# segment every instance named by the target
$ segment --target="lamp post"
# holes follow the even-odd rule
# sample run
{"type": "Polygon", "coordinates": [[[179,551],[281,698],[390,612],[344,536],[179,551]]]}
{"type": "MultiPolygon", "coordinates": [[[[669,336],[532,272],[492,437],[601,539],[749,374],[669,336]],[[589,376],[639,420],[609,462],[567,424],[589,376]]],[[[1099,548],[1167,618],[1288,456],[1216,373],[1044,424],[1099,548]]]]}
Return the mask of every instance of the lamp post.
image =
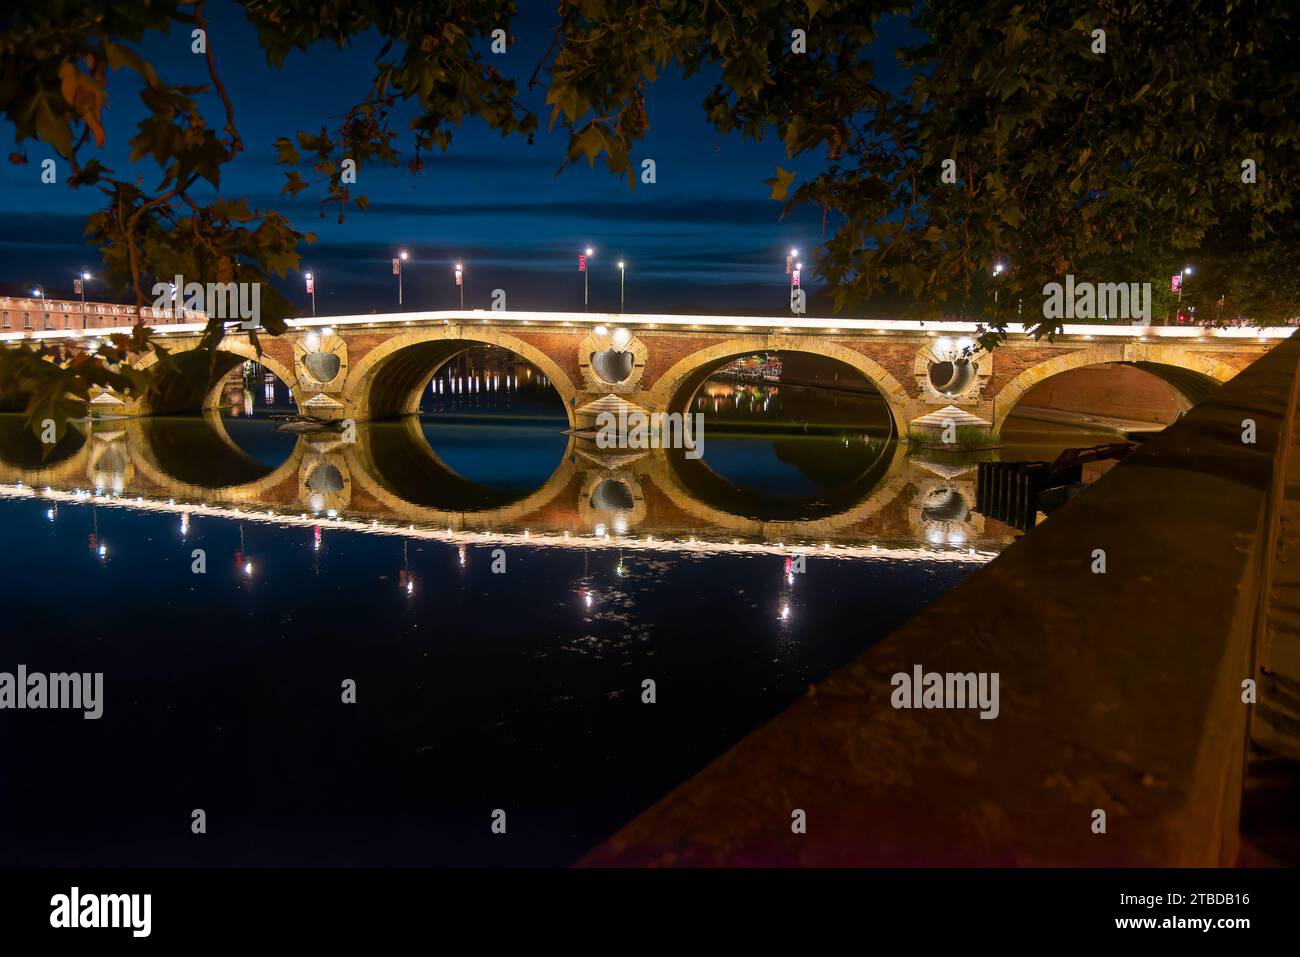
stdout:
{"type": "MultiPolygon", "coordinates": [[[[993,268],[992,273],[995,278],[1001,275],[1005,268],[1004,263],[1000,262],[995,263],[993,268]]],[[[999,289],[995,286],[995,303],[997,303],[999,298],[999,289]]]]}
{"type": "Polygon", "coordinates": [[[45,303],[47,298],[43,286],[37,285],[32,290],[32,296],[38,296],[42,301],[42,314],[44,318],[42,323],[43,327],[48,328],[48,313],[44,311],[46,308],[45,303]]]}
{"type": "Polygon", "coordinates": [[[76,289],[80,294],[82,309],[83,324],[82,327],[84,331],[88,326],[85,295],[85,286],[92,278],[91,274],[83,269],[75,283],[76,289]]]}
{"type": "Polygon", "coordinates": [[[401,263],[408,259],[408,252],[404,249],[400,249],[397,257],[393,259],[393,272],[398,277],[399,299],[399,310],[403,304],[401,263]]]}
{"type": "Polygon", "coordinates": [[[588,310],[589,298],[589,286],[588,271],[587,267],[589,259],[593,257],[594,251],[592,247],[585,248],[585,255],[580,257],[579,267],[584,276],[584,311],[588,310]]]}
{"type": "Polygon", "coordinates": [[[464,291],[463,268],[463,263],[458,261],[455,265],[454,276],[455,274],[455,285],[459,288],[460,300],[460,309],[464,310],[464,291]]]}
{"type": "Polygon", "coordinates": [[[621,258],[618,262],[618,267],[620,271],[620,315],[624,310],[624,298],[625,276],[625,262],[621,258]]]}
{"type": "Polygon", "coordinates": [[[314,287],[314,274],[310,268],[304,272],[305,279],[306,291],[311,295],[312,313],[313,319],[316,315],[316,307],[314,287]]]}
{"type": "Polygon", "coordinates": [[[1179,283],[1178,296],[1178,301],[1181,303],[1182,291],[1186,281],[1186,278],[1193,274],[1193,268],[1189,265],[1183,268],[1182,272],[1184,279],[1179,283]]]}
{"type": "Polygon", "coordinates": [[[790,288],[789,290],[791,303],[793,301],[795,284],[794,273],[794,265],[795,259],[798,255],[798,250],[795,248],[791,248],[786,258],[786,272],[790,277],[790,288]]]}

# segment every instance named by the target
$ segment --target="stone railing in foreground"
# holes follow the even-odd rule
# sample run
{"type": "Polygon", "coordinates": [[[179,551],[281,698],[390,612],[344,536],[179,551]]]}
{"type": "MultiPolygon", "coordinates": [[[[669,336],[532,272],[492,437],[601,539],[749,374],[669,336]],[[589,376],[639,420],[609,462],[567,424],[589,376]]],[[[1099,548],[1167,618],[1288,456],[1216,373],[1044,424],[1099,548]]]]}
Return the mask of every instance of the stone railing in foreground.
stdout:
{"type": "Polygon", "coordinates": [[[1228,865],[1235,860],[1249,705],[1242,703],[1243,681],[1254,676],[1256,636],[1287,453],[1300,455],[1277,437],[1291,435],[1300,340],[1287,340],[977,573],[704,769],[587,856],[584,865],[1228,865]],[[997,672],[1001,713],[984,721],[977,710],[902,710],[891,707],[891,676],[920,665],[928,672],[997,672]],[[1256,444],[1243,443],[1243,419],[1256,422],[1256,444]],[[1096,549],[1105,551],[1105,574],[1093,573],[1096,549]],[[806,814],[806,834],[793,833],[798,809],[806,814]],[[1105,833],[1094,833],[1097,811],[1105,812],[1105,833]]]}

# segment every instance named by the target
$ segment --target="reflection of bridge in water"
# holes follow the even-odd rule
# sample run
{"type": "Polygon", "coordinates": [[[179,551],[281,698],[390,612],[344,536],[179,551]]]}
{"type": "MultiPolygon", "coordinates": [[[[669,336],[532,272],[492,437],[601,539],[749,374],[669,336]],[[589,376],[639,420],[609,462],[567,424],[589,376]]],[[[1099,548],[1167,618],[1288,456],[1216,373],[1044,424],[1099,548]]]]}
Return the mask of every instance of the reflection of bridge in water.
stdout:
{"type": "Polygon", "coordinates": [[[521,493],[489,488],[456,473],[432,449],[417,420],[358,426],[354,444],[333,433],[299,436],[285,460],[273,468],[257,461],[232,440],[219,415],[188,419],[138,418],[70,427],[67,436],[43,461],[39,444],[17,416],[0,418],[0,494],[139,509],[475,543],[517,542],[562,547],[781,552],[819,550],[843,557],[924,557],[986,561],[1012,539],[1014,532],[973,512],[975,464],[946,465],[918,460],[897,443],[867,439],[854,461],[859,474],[839,487],[807,499],[775,499],[734,484],[702,463],[672,452],[603,450],[582,439],[570,438],[556,471],[537,489],[521,493]]]}

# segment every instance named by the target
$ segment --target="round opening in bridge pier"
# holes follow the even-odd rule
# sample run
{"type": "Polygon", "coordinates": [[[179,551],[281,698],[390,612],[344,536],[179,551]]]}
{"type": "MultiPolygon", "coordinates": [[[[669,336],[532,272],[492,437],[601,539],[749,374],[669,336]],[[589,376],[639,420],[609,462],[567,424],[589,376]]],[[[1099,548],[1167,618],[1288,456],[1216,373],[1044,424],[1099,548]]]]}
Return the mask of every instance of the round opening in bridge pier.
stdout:
{"type": "Polygon", "coordinates": [[[930,384],[941,394],[951,397],[958,396],[968,389],[974,380],[976,373],[975,365],[969,359],[962,357],[955,357],[951,359],[931,362],[928,371],[930,384]]]}
{"type": "Polygon", "coordinates": [[[632,510],[635,505],[635,499],[632,491],[627,484],[616,479],[603,479],[594,490],[590,498],[591,508],[605,510],[632,510]]]}
{"type": "Polygon", "coordinates": [[[928,492],[922,507],[922,520],[929,522],[960,523],[966,521],[969,516],[970,509],[962,494],[957,489],[941,488],[928,492]]]}
{"type": "Polygon", "coordinates": [[[326,494],[339,492],[343,490],[344,484],[343,476],[337,467],[328,463],[323,463],[313,470],[306,483],[309,490],[313,492],[326,494]]]}
{"type": "Polygon", "coordinates": [[[312,377],[318,382],[329,383],[338,375],[341,367],[341,361],[338,355],[331,352],[307,352],[303,358],[303,364],[312,377]]]}
{"type": "Polygon", "coordinates": [[[599,378],[608,383],[619,384],[627,380],[632,374],[634,367],[634,357],[631,351],[620,351],[613,349],[609,349],[594,353],[590,357],[591,367],[599,378]]]}

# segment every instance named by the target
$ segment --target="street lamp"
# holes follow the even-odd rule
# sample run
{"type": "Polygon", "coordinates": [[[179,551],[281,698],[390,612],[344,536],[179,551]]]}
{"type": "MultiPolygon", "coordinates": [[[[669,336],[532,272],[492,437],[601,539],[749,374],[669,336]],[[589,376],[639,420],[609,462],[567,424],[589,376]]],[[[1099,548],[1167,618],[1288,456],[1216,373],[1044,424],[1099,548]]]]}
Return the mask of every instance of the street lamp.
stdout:
{"type": "MultiPolygon", "coordinates": [[[[44,302],[46,299],[45,291],[43,286],[38,285],[33,288],[31,292],[32,296],[38,296],[44,302]]],[[[47,329],[48,327],[48,314],[45,314],[45,320],[44,324],[47,329]]],[[[43,305],[42,310],[48,307],[43,305]]]]}
{"type": "Polygon", "coordinates": [[[310,268],[304,273],[306,286],[306,291],[311,295],[312,311],[313,319],[316,315],[316,306],[314,288],[314,275],[310,268]]]}
{"type": "Polygon", "coordinates": [[[624,310],[624,297],[625,275],[625,262],[621,258],[618,262],[618,267],[620,271],[620,315],[624,310]]]}
{"type": "MultiPolygon", "coordinates": [[[[995,263],[992,272],[993,276],[996,277],[1000,275],[1006,269],[1003,263],[999,261],[995,263]]],[[[995,285],[995,303],[998,303],[999,293],[999,289],[995,285]]]]}
{"type": "Polygon", "coordinates": [[[463,263],[458,261],[455,265],[455,269],[454,273],[456,286],[459,287],[460,297],[460,308],[464,310],[464,293],[463,270],[463,263]]]}
{"type": "Polygon", "coordinates": [[[92,278],[91,274],[83,269],[80,274],[79,279],[75,281],[76,290],[80,293],[82,309],[83,323],[83,330],[87,328],[88,324],[85,300],[85,286],[92,278]]]}
{"type": "Polygon", "coordinates": [[[586,247],[585,252],[585,256],[580,258],[580,268],[584,276],[584,311],[587,310],[589,302],[589,283],[587,266],[589,261],[594,255],[594,251],[592,247],[586,247]]]}
{"type": "MultiPolygon", "coordinates": [[[[1182,273],[1185,278],[1193,274],[1193,269],[1189,264],[1183,268],[1182,273]]],[[[1179,283],[1178,296],[1178,301],[1181,302],[1182,291],[1185,284],[1185,279],[1179,283]]]]}
{"type": "MultiPolygon", "coordinates": [[[[796,315],[806,314],[806,300],[801,287],[801,280],[802,262],[794,262],[792,267],[790,291],[790,305],[792,312],[796,315]]],[[[791,252],[797,254],[797,249],[791,252]]]]}
{"type": "Polygon", "coordinates": [[[400,249],[397,257],[393,259],[393,268],[394,274],[398,276],[399,296],[399,310],[403,304],[401,263],[408,259],[408,252],[404,249],[400,249]]]}

